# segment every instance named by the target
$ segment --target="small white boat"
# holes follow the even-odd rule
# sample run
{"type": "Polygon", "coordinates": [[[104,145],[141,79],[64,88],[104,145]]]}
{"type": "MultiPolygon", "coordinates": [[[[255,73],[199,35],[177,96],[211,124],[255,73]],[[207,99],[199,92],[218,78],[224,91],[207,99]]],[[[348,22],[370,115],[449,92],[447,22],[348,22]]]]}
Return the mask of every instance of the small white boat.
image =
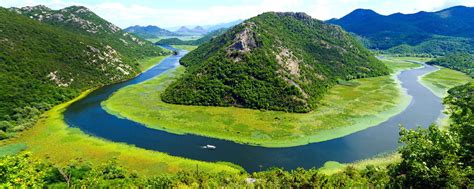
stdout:
{"type": "Polygon", "coordinates": [[[204,149],[210,149],[211,150],[216,149],[216,146],[212,145],[208,145],[210,144],[203,146],[204,149]]]}

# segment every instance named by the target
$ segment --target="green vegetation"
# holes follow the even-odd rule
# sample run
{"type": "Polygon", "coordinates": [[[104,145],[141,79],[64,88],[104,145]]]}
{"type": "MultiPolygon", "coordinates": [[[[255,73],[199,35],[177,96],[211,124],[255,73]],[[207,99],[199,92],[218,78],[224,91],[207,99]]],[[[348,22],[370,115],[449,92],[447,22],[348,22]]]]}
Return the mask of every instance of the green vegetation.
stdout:
{"type": "MultiPolygon", "coordinates": [[[[314,142],[318,142],[344,136],[354,132],[359,131],[378,124],[399,113],[408,105],[410,98],[401,91],[393,76],[386,76],[353,80],[333,87],[322,99],[318,107],[313,112],[302,114],[273,111],[264,111],[232,107],[190,106],[164,103],[161,99],[161,94],[169,84],[173,82],[184,74],[184,67],[180,67],[146,82],[124,88],[118,91],[101,105],[110,113],[142,123],[149,127],[175,133],[190,133],[239,142],[270,147],[296,146],[314,142]]],[[[418,66],[417,64],[394,60],[384,62],[391,67],[398,67],[397,71],[418,66]]]]}
{"type": "Polygon", "coordinates": [[[10,9],[14,12],[19,13],[31,18],[61,29],[82,35],[89,36],[100,42],[110,46],[120,54],[123,59],[136,63],[138,60],[152,56],[157,56],[164,55],[162,50],[149,42],[124,31],[113,24],[103,19],[87,8],[82,6],[72,6],[57,10],[52,10],[44,6],[39,5],[34,7],[14,8],[10,9]],[[54,16],[58,14],[62,16],[54,16]]]}
{"type": "Polygon", "coordinates": [[[400,157],[391,155],[375,159],[379,159],[394,158],[389,166],[369,163],[377,160],[362,161],[345,167],[337,162],[328,162],[324,169],[297,169],[290,171],[274,168],[264,171],[252,173],[238,172],[208,172],[199,168],[194,170],[182,171],[172,175],[162,175],[144,176],[120,165],[119,158],[109,160],[99,164],[88,164],[81,161],[70,161],[64,165],[52,164],[47,160],[39,159],[28,153],[24,153],[14,156],[7,156],[0,159],[0,184],[4,187],[10,186],[37,187],[47,186],[64,187],[87,187],[142,187],[165,188],[324,188],[466,188],[472,188],[474,175],[472,154],[474,153],[474,144],[472,140],[474,129],[474,82],[448,90],[450,94],[444,101],[448,108],[450,117],[453,121],[448,130],[442,130],[433,125],[426,129],[407,130],[401,127],[400,140],[404,145],[399,148],[400,157]],[[328,173],[327,169],[338,169],[342,171],[328,173]]]}
{"type": "Polygon", "coordinates": [[[13,155],[17,154],[22,151],[26,149],[27,147],[26,145],[22,143],[17,143],[19,144],[12,144],[1,146],[0,147],[0,157],[3,157],[9,155],[13,155]]]}
{"type": "Polygon", "coordinates": [[[173,48],[187,50],[187,51],[191,51],[195,50],[198,46],[188,45],[172,45],[173,48]]]}
{"type": "Polygon", "coordinates": [[[181,59],[181,63],[188,68],[183,76],[167,88],[162,94],[162,100],[168,103],[188,105],[215,106],[228,106],[291,112],[309,112],[315,109],[318,101],[322,98],[327,91],[339,81],[352,79],[387,75],[389,70],[366,49],[351,36],[339,27],[327,24],[302,13],[265,13],[248,20],[225,33],[200,46],[181,59]]]}
{"type": "Polygon", "coordinates": [[[93,165],[99,165],[115,158],[119,164],[130,170],[146,176],[150,175],[169,174],[176,173],[183,170],[195,170],[197,165],[201,171],[211,172],[219,172],[223,171],[230,172],[239,172],[235,165],[231,166],[225,163],[210,163],[171,156],[164,153],[154,151],[146,150],[129,145],[120,143],[114,143],[88,135],[78,129],[69,127],[63,120],[63,113],[68,105],[86,96],[89,92],[85,92],[80,96],[73,100],[57,106],[46,112],[37,123],[35,126],[25,131],[10,139],[3,141],[3,145],[16,144],[20,143],[27,146],[27,150],[33,153],[34,157],[41,159],[47,158],[52,163],[59,165],[67,165],[72,160],[76,160],[89,162],[93,165]]]}
{"type": "MultiPolygon", "coordinates": [[[[126,41],[129,45],[117,45],[115,41],[120,41],[117,35],[124,34],[120,29],[111,31],[107,30],[101,31],[95,35],[89,34],[81,29],[76,29],[82,27],[73,23],[62,25],[58,22],[46,21],[40,22],[15,12],[21,11],[25,14],[35,14],[42,11],[51,11],[45,7],[40,6],[30,8],[9,10],[0,8],[0,52],[0,140],[10,137],[16,133],[32,126],[42,113],[55,105],[71,99],[80,94],[81,91],[95,87],[109,84],[131,78],[140,72],[140,60],[144,57],[158,56],[166,53],[159,48],[153,47],[151,43],[145,43],[132,36],[128,36],[132,41],[126,41]]],[[[85,28],[92,27],[97,25],[113,27],[90,12],[80,12],[81,19],[84,23],[88,23],[85,28]],[[84,22],[89,19],[92,22],[84,22]]],[[[51,13],[70,15],[80,10],[87,10],[82,7],[71,7],[60,11],[53,11],[51,13]]]]}
{"type": "Polygon", "coordinates": [[[470,7],[457,6],[434,12],[420,12],[412,14],[402,14],[398,13],[389,15],[381,15],[371,10],[363,9],[358,9],[345,16],[340,19],[332,19],[327,22],[339,25],[346,30],[359,36],[359,38],[368,48],[382,50],[386,50],[390,53],[406,55],[412,55],[417,54],[442,56],[448,53],[461,52],[467,52],[474,53],[474,23],[470,20],[474,20],[474,8],[470,7]]]}
{"type": "Polygon", "coordinates": [[[407,60],[423,61],[424,59],[419,58],[415,57],[396,57],[384,56],[385,59],[383,61],[386,66],[393,72],[391,73],[395,73],[399,71],[405,70],[418,68],[422,66],[422,65],[406,61],[407,60]]]}
{"type": "Polygon", "coordinates": [[[443,56],[450,53],[467,52],[474,53],[474,39],[457,37],[435,36],[431,39],[427,40],[415,45],[410,45],[404,44],[396,46],[386,50],[385,52],[393,54],[397,54],[405,56],[419,55],[432,56],[443,56]]]}
{"type": "Polygon", "coordinates": [[[471,77],[474,77],[474,55],[467,53],[453,53],[455,54],[450,54],[444,57],[437,58],[431,61],[427,62],[427,64],[442,66],[466,73],[467,74],[471,77]]]}
{"type": "Polygon", "coordinates": [[[145,71],[156,65],[157,65],[157,63],[161,62],[163,59],[167,57],[168,56],[159,56],[157,57],[153,57],[145,59],[141,61],[140,60],[139,66],[142,71],[145,71]]]}
{"type": "Polygon", "coordinates": [[[360,160],[355,162],[343,164],[335,161],[329,161],[325,163],[323,167],[319,168],[318,170],[322,173],[330,175],[335,173],[342,172],[349,167],[356,168],[354,169],[362,170],[368,166],[375,166],[385,168],[392,164],[397,163],[399,163],[401,159],[399,154],[394,152],[394,153],[383,154],[367,159],[360,160]]]}
{"type": "Polygon", "coordinates": [[[441,98],[447,96],[447,92],[450,88],[461,85],[473,80],[472,78],[465,74],[461,72],[442,67],[438,70],[430,73],[423,76],[419,79],[421,83],[427,87],[429,89],[436,95],[441,98]]]}

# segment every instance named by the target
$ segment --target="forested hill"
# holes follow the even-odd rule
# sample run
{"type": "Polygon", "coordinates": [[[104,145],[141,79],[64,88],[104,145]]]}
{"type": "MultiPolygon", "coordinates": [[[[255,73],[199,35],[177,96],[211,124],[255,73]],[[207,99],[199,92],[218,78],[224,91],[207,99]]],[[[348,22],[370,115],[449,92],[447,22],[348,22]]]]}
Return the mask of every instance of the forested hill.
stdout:
{"type": "MultiPolygon", "coordinates": [[[[0,8],[0,126],[0,140],[8,135],[32,125],[41,112],[57,104],[77,96],[81,91],[93,87],[108,84],[133,77],[140,71],[136,60],[143,57],[163,54],[164,51],[130,35],[126,34],[119,29],[114,27],[102,30],[94,30],[98,36],[88,33],[85,28],[98,26],[91,21],[85,20],[73,15],[74,19],[88,25],[76,25],[72,23],[69,25],[57,23],[51,24],[45,21],[41,22],[21,14],[16,13],[8,9],[0,8]],[[120,41],[120,39],[127,39],[126,43],[119,45],[110,41],[120,41]],[[135,48],[136,52],[126,52],[127,47],[135,48]],[[111,28],[115,28],[112,32],[111,28]]],[[[61,10],[49,16],[62,18],[65,23],[67,16],[60,16],[61,10]]],[[[38,11],[47,10],[44,6],[30,9],[38,11]]]]}
{"type": "Polygon", "coordinates": [[[312,110],[318,101],[331,86],[342,80],[383,75],[388,74],[388,69],[350,35],[339,27],[314,19],[303,13],[281,13],[269,12],[250,19],[206,43],[182,58],[181,64],[187,67],[187,72],[183,77],[166,89],[162,96],[164,102],[193,105],[234,106],[261,109],[277,110],[295,112],[307,112],[312,110]]]}
{"type": "Polygon", "coordinates": [[[347,31],[352,32],[365,38],[369,41],[368,45],[370,48],[387,49],[401,45],[415,46],[427,41],[436,40],[431,44],[441,48],[445,47],[450,51],[449,46],[445,45],[447,39],[435,41],[442,36],[453,37],[455,44],[462,43],[468,44],[473,42],[469,42],[460,41],[460,38],[470,39],[474,38],[474,8],[458,6],[435,12],[420,12],[413,14],[404,14],[398,13],[386,16],[377,13],[371,10],[362,9],[358,9],[345,16],[340,19],[332,19],[327,22],[341,26],[347,31]]]}
{"type": "Polygon", "coordinates": [[[156,47],[150,42],[144,40],[124,31],[120,28],[98,16],[87,8],[82,6],[72,6],[57,10],[53,10],[40,4],[39,6],[18,8],[11,8],[12,11],[17,13],[22,14],[39,21],[75,33],[89,36],[101,41],[102,43],[107,44],[119,52],[120,52],[124,59],[130,59],[134,60],[148,56],[158,55],[163,52],[160,48],[156,47]]]}

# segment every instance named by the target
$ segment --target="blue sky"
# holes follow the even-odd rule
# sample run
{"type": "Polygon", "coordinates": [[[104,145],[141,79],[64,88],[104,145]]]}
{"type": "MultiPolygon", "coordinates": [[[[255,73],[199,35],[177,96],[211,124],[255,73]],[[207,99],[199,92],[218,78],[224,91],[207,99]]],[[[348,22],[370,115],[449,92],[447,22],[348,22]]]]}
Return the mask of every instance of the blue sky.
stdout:
{"type": "Polygon", "coordinates": [[[5,7],[14,7],[31,6],[42,4],[54,9],[58,9],[73,5],[81,5],[87,7],[102,17],[123,28],[133,25],[155,25],[166,28],[184,25],[207,25],[249,18],[267,11],[282,11],[305,12],[315,18],[323,20],[341,17],[355,9],[360,8],[372,9],[381,14],[390,14],[399,12],[404,13],[412,13],[420,11],[433,11],[456,5],[474,6],[474,0],[143,0],[139,1],[123,0],[26,0],[0,0],[0,6],[5,7]]]}

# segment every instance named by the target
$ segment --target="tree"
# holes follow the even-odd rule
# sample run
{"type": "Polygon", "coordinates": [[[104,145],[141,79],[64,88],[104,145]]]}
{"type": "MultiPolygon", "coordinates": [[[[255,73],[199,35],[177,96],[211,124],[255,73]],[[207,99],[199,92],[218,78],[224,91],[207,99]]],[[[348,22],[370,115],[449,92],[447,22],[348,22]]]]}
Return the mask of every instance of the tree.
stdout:
{"type": "Polygon", "coordinates": [[[398,150],[402,157],[402,161],[398,164],[393,166],[390,171],[391,180],[391,184],[398,187],[431,188],[442,188],[462,185],[460,174],[462,171],[458,163],[459,161],[457,154],[460,148],[460,144],[456,137],[452,135],[449,131],[441,130],[436,125],[432,125],[427,129],[419,128],[415,130],[408,130],[401,127],[400,136],[400,142],[405,144],[398,150]]]}

